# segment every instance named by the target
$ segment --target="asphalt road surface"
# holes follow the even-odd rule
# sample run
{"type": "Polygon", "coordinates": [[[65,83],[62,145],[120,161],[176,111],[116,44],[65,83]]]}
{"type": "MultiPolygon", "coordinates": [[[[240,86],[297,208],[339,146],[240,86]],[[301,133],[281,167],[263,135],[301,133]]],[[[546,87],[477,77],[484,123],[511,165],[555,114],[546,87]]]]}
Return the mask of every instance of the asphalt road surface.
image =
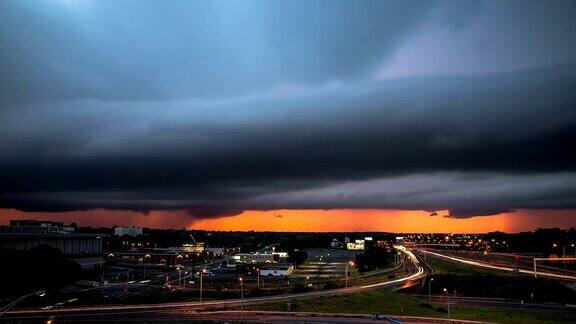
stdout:
{"type": "Polygon", "coordinates": [[[338,289],[272,296],[238,299],[222,300],[199,302],[185,302],[154,304],[126,305],[105,305],[66,307],[48,310],[41,309],[14,310],[5,314],[5,318],[34,318],[38,316],[44,317],[54,315],[63,316],[61,315],[72,314],[79,316],[83,315],[87,316],[92,315],[100,316],[106,313],[118,313],[116,314],[131,312],[149,313],[166,311],[178,309],[194,309],[198,310],[212,308],[222,308],[235,307],[243,305],[250,305],[310,298],[322,296],[328,296],[353,293],[357,293],[368,290],[380,288],[398,288],[412,283],[418,281],[427,275],[428,272],[426,266],[421,264],[417,257],[413,253],[402,246],[396,247],[400,252],[404,253],[414,266],[414,271],[405,277],[373,284],[338,289]]]}
{"type": "MultiPolygon", "coordinates": [[[[307,313],[301,312],[280,312],[252,311],[248,312],[232,311],[219,311],[217,312],[203,312],[199,313],[191,312],[172,312],[152,313],[132,312],[112,313],[90,314],[67,314],[58,316],[56,320],[60,323],[94,323],[103,322],[152,323],[163,322],[186,323],[197,321],[205,322],[209,321],[229,323],[244,321],[259,323],[374,323],[374,314],[307,313]]],[[[484,322],[455,320],[449,321],[448,319],[424,317],[383,315],[378,315],[378,322],[387,323],[455,323],[478,324],[484,322]]],[[[23,323],[43,323],[46,318],[38,317],[28,317],[22,319],[23,323]]]]}

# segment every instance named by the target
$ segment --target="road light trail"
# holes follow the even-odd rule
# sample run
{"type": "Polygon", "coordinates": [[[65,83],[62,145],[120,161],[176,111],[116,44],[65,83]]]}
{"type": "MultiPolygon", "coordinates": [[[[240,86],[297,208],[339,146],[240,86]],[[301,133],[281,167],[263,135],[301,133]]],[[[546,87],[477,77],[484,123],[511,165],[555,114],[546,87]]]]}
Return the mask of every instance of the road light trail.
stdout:
{"type": "MultiPolygon", "coordinates": [[[[510,267],[498,266],[471,260],[458,258],[438,253],[425,250],[420,250],[421,252],[454,261],[474,266],[509,272],[526,274],[530,275],[534,275],[534,271],[521,269],[517,269],[510,267]]],[[[539,276],[552,278],[556,279],[571,280],[576,280],[576,276],[572,276],[539,271],[535,273],[539,276]]]]}
{"type": "Polygon", "coordinates": [[[228,300],[196,302],[183,302],[156,304],[122,305],[88,306],[83,307],[63,308],[51,310],[41,310],[37,309],[14,311],[6,313],[17,316],[31,316],[39,314],[55,314],[72,313],[77,314],[109,311],[113,312],[120,311],[132,311],[151,312],[171,309],[186,308],[227,307],[239,306],[243,303],[247,305],[308,298],[360,292],[366,290],[388,287],[418,279],[426,276],[426,270],[421,266],[417,257],[410,251],[402,246],[394,246],[397,250],[407,255],[408,259],[415,265],[416,271],[405,277],[373,284],[337,289],[282,295],[250,298],[228,300]]]}

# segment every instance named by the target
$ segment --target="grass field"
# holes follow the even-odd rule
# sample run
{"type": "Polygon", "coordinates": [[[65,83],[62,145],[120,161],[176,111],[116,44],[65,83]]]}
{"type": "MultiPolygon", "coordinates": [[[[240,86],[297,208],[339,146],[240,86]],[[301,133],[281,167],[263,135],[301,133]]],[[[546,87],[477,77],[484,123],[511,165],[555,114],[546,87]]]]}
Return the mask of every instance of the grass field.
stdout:
{"type": "Polygon", "coordinates": [[[453,262],[444,261],[436,258],[428,257],[426,261],[434,270],[434,274],[451,275],[471,276],[478,275],[491,275],[510,276],[513,274],[507,274],[493,270],[474,267],[463,265],[453,262]]]}
{"type": "MultiPolygon", "coordinates": [[[[376,313],[391,315],[422,316],[446,318],[448,313],[444,307],[437,305],[432,305],[404,294],[385,290],[379,290],[356,294],[328,297],[322,297],[291,302],[291,310],[301,312],[335,313],[368,314],[376,313]]],[[[451,308],[451,317],[458,319],[480,320],[501,323],[576,323],[576,312],[552,312],[525,310],[526,311],[516,310],[484,309],[468,307],[455,306],[451,308]]],[[[245,310],[287,311],[287,303],[271,303],[261,305],[245,306],[245,310]]]]}
{"type": "MultiPolygon", "coordinates": [[[[456,294],[460,296],[477,297],[494,297],[523,300],[526,302],[549,302],[568,303],[572,304],[576,303],[576,292],[554,280],[541,278],[537,279],[527,276],[522,276],[494,271],[486,269],[477,268],[432,258],[428,258],[427,263],[434,269],[432,289],[432,294],[441,294],[443,289],[446,287],[451,294],[456,294]]],[[[421,293],[427,293],[427,288],[421,293]]]]}

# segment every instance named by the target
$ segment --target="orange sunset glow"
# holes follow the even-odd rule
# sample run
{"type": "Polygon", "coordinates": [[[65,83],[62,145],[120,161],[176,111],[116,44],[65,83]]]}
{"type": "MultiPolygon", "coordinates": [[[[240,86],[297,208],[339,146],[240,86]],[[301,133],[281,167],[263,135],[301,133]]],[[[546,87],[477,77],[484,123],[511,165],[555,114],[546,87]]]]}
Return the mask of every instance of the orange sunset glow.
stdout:
{"type": "Polygon", "coordinates": [[[460,233],[478,233],[494,231],[515,232],[533,230],[537,228],[552,227],[568,228],[574,226],[574,210],[522,210],[512,213],[505,213],[493,216],[487,216],[458,219],[444,217],[446,211],[439,212],[437,216],[430,216],[428,211],[382,210],[362,209],[310,210],[292,210],[246,211],[238,215],[206,218],[193,217],[184,211],[154,211],[147,214],[131,211],[121,211],[99,210],[53,213],[41,212],[28,213],[10,209],[1,209],[0,214],[0,222],[5,225],[12,219],[33,219],[63,221],[68,223],[75,222],[80,226],[97,226],[132,225],[155,228],[184,228],[204,230],[241,231],[293,231],[320,232],[381,231],[385,232],[460,233]]]}
{"type": "Polygon", "coordinates": [[[376,231],[403,233],[409,232],[428,233],[478,233],[494,231],[514,232],[530,230],[540,227],[567,227],[574,226],[574,211],[550,211],[546,210],[534,211],[520,211],[513,213],[505,213],[493,216],[474,217],[463,219],[458,219],[443,217],[448,211],[438,212],[438,216],[432,216],[426,211],[382,210],[360,210],[345,209],[341,210],[286,210],[264,211],[248,211],[236,216],[200,220],[192,222],[189,227],[208,230],[269,231],[308,231],[317,232],[376,231]]]}

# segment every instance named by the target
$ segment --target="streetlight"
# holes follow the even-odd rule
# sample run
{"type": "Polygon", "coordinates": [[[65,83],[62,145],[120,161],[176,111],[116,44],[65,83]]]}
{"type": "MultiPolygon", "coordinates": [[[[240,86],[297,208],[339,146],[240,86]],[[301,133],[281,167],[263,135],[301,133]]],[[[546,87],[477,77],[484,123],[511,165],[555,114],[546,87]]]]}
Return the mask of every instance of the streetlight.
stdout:
{"type": "Polygon", "coordinates": [[[203,274],[206,273],[207,270],[205,269],[201,269],[203,270],[199,273],[200,275],[200,302],[202,302],[203,298],[203,274]]]}
{"type": "Polygon", "coordinates": [[[145,254],[143,258],[144,268],[144,280],[146,280],[146,276],[147,264],[147,259],[150,259],[150,254],[146,254],[146,256],[145,254]]]}
{"type": "Polygon", "coordinates": [[[444,287],[443,291],[447,296],[447,304],[448,318],[450,321],[450,301],[449,294],[446,287],[445,289],[444,287]]]}
{"type": "Polygon", "coordinates": [[[243,300],[244,296],[243,291],[243,278],[241,277],[240,276],[239,280],[241,288],[241,319],[243,316],[243,300]]]}
{"type": "Polygon", "coordinates": [[[354,266],[354,262],[350,261],[346,263],[345,270],[345,287],[348,287],[348,279],[349,265],[352,266],[354,266]]]}
{"type": "Polygon", "coordinates": [[[429,303],[431,303],[431,284],[434,279],[435,278],[430,278],[428,286],[429,286],[428,289],[429,287],[428,291],[429,303]]]}
{"type": "Polygon", "coordinates": [[[179,287],[182,288],[181,277],[182,266],[180,264],[178,267],[177,265],[178,277],[179,278],[178,281],[179,287]]]}
{"type": "Polygon", "coordinates": [[[36,292],[22,296],[11,302],[5,306],[1,309],[0,310],[0,317],[6,312],[15,306],[16,304],[25,299],[32,296],[37,296],[41,297],[45,296],[46,292],[43,290],[41,290],[36,292]]]}
{"type": "Polygon", "coordinates": [[[566,247],[570,247],[574,248],[576,246],[573,244],[569,244],[571,245],[566,245],[562,247],[563,253],[563,257],[567,256],[566,255],[566,247]]]}
{"type": "Polygon", "coordinates": [[[260,288],[260,268],[256,268],[257,274],[257,287],[259,291],[260,288]]]}
{"type": "Polygon", "coordinates": [[[125,294],[127,294],[129,289],[130,275],[130,271],[132,270],[127,270],[126,273],[127,278],[126,276],[125,290],[125,294]]]}

